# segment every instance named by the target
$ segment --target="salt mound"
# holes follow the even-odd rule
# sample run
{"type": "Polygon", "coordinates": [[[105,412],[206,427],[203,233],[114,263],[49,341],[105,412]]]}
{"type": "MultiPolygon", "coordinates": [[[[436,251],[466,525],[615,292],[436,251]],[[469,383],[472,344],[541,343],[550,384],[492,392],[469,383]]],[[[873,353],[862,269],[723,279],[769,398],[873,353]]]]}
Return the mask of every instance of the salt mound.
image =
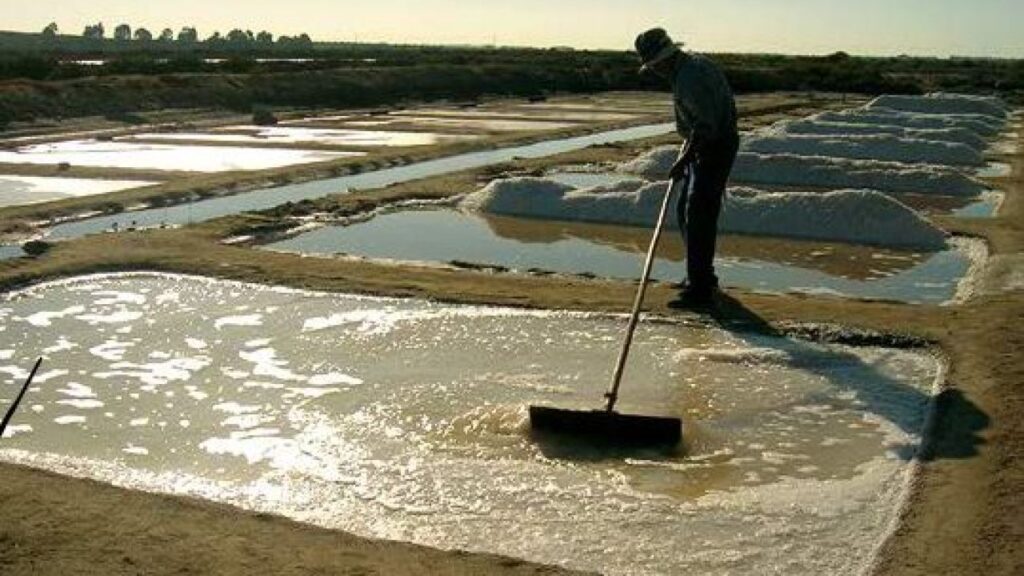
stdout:
{"type": "Polygon", "coordinates": [[[860,108],[834,112],[823,112],[810,117],[813,120],[846,123],[892,125],[920,129],[962,128],[971,130],[984,137],[992,137],[999,133],[1001,127],[1000,123],[988,116],[980,115],[943,115],[902,112],[881,108],[871,109],[860,108]]]}
{"type": "Polygon", "coordinates": [[[611,186],[576,189],[542,178],[524,177],[492,181],[484,188],[463,200],[460,206],[464,208],[502,215],[544,219],[613,223],[637,226],[652,225],[657,216],[667,183],[661,184],[660,192],[634,181],[611,186]]]}
{"type": "Polygon", "coordinates": [[[972,102],[978,101],[987,103],[1007,113],[1011,109],[1002,99],[996,96],[990,96],[944,92],[933,92],[928,94],[924,97],[936,99],[960,100],[972,102]]]}
{"type": "Polygon", "coordinates": [[[987,147],[987,141],[981,136],[972,130],[960,127],[934,128],[923,129],[892,125],[825,121],[811,118],[783,123],[782,128],[786,133],[801,135],[891,135],[901,138],[905,138],[964,144],[978,151],[984,151],[987,147]]]}
{"type": "Polygon", "coordinates": [[[879,245],[934,250],[941,250],[945,245],[945,233],[921,217],[912,209],[883,193],[871,190],[840,190],[824,193],[791,192],[781,193],[766,193],[750,189],[736,188],[726,203],[720,227],[726,232],[879,245]]]}
{"type": "Polygon", "coordinates": [[[675,146],[664,146],[649,150],[633,160],[620,164],[617,168],[618,172],[637,175],[647,178],[665,178],[679,156],[679,148],[675,146]]]}
{"type": "Polygon", "coordinates": [[[981,166],[984,162],[981,152],[962,144],[896,137],[891,135],[859,135],[837,136],[797,135],[788,134],[777,128],[771,128],[746,138],[741,146],[743,150],[766,154],[788,154],[896,161],[901,162],[981,166]]]}
{"type": "Polygon", "coordinates": [[[809,186],[832,189],[850,188],[869,189],[892,192],[972,197],[982,194],[986,189],[984,184],[954,169],[926,164],[911,165],[893,162],[793,155],[789,154],[767,155],[745,152],[738,154],[730,179],[735,182],[789,186],[809,186]]]}
{"type": "MultiPolygon", "coordinates": [[[[846,190],[823,193],[803,192],[767,193],[747,188],[734,188],[726,199],[720,226],[723,232],[872,244],[937,250],[944,246],[945,234],[922,218],[910,208],[877,191],[846,190]]],[[[496,214],[533,218],[653,227],[665,190],[666,182],[651,183],[635,190],[597,188],[574,190],[553,182],[535,178],[514,178],[492,182],[463,201],[462,207],[496,214]]],[[[668,227],[679,229],[673,209],[669,216],[668,227]]]]}
{"type": "Polygon", "coordinates": [[[992,98],[942,93],[933,93],[923,97],[917,96],[884,95],[878,97],[867,105],[868,109],[883,108],[901,111],[935,114],[980,114],[1004,120],[1007,114],[1005,107],[997,100],[992,98]]]}
{"type": "Polygon", "coordinates": [[[549,179],[533,177],[516,177],[512,178],[493,180],[483,189],[466,197],[460,204],[463,208],[499,214],[518,216],[527,216],[545,213],[556,213],[562,208],[564,195],[575,188],[549,179]]]}

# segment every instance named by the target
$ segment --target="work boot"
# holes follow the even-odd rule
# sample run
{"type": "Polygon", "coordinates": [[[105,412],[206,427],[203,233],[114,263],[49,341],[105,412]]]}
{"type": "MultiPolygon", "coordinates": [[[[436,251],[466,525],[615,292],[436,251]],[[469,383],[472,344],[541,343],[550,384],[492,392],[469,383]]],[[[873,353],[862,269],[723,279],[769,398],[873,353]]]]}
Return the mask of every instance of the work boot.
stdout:
{"type": "MultiPolygon", "coordinates": [[[[670,283],[668,287],[682,292],[689,289],[692,283],[687,279],[685,278],[678,282],[670,283]]],[[[717,276],[712,276],[708,284],[712,290],[717,290],[720,286],[717,276]]]]}
{"type": "Polygon", "coordinates": [[[707,310],[715,308],[716,304],[717,287],[696,287],[688,284],[683,290],[681,290],[678,297],[667,304],[668,308],[680,310],[707,310]]]}

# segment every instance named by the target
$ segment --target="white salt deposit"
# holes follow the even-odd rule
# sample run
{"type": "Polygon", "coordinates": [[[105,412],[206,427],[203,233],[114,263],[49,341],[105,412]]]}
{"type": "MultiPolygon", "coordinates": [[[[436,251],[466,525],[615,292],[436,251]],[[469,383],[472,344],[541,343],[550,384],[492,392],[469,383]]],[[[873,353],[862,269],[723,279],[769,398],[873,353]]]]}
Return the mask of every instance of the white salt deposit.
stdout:
{"type": "Polygon", "coordinates": [[[810,156],[825,156],[916,163],[980,166],[985,162],[979,151],[963,144],[897,137],[892,135],[791,135],[778,128],[770,128],[758,131],[743,139],[741,146],[746,151],[769,154],[794,154],[810,156]]]}
{"type": "MultiPolygon", "coordinates": [[[[787,154],[761,154],[750,152],[740,152],[731,174],[731,182],[793,186],[805,186],[838,189],[846,188],[869,189],[890,192],[963,196],[976,196],[987,190],[985,185],[959,170],[936,165],[918,164],[914,165],[896,162],[787,154]]],[[[652,179],[664,178],[677,157],[678,149],[673,146],[653,148],[632,160],[619,165],[617,171],[635,174],[652,179]]]]}
{"type": "Polygon", "coordinates": [[[721,226],[723,230],[738,233],[850,242],[938,250],[945,246],[946,234],[923,218],[912,209],[885,194],[871,190],[840,190],[824,193],[765,193],[750,189],[733,189],[725,204],[721,226]]]}
{"type": "Polygon", "coordinates": [[[916,129],[929,129],[962,128],[974,131],[984,137],[990,137],[996,135],[1000,130],[1000,124],[989,116],[975,115],[950,115],[926,114],[896,111],[882,108],[858,108],[841,111],[820,113],[812,117],[818,121],[877,125],[900,126],[916,129]]]}
{"type": "Polygon", "coordinates": [[[960,127],[921,129],[895,125],[824,121],[810,118],[782,123],[779,128],[790,134],[845,136],[860,135],[890,135],[905,139],[924,140],[964,144],[978,151],[983,151],[987,146],[986,140],[973,130],[960,127]]]}
{"type": "Polygon", "coordinates": [[[92,179],[3,175],[0,179],[0,207],[32,204],[75,197],[95,195],[152,185],[157,183],[149,181],[92,179]]]}
{"type": "Polygon", "coordinates": [[[1004,105],[994,98],[938,93],[934,93],[923,97],[917,96],[886,95],[880,96],[865,106],[870,109],[880,108],[912,112],[934,114],[978,114],[1000,119],[1005,119],[1007,112],[1004,105]]]}
{"type": "Polygon", "coordinates": [[[14,150],[0,150],[0,162],[19,164],[35,164],[52,165],[66,162],[74,166],[106,167],[209,172],[218,172],[232,170],[260,170],[297,164],[328,161],[344,157],[362,156],[363,152],[316,151],[279,148],[252,148],[228,146],[216,146],[148,144],[125,142],[107,142],[91,140],[74,140],[21,147],[14,150]]]}
{"type": "MultiPolygon", "coordinates": [[[[828,192],[797,192],[767,193],[747,188],[732,188],[725,200],[719,230],[725,232],[872,244],[937,250],[944,247],[946,235],[910,208],[880,192],[867,190],[844,190],[828,192]]],[[[540,178],[511,178],[492,182],[463,201],[461,207],[500,215],[653,227],[665,190],[666,183],[654,183],[635,189],[594,188],[578,190],[540,178]]],[[[668,227],[679,228],[673,209],[669,216],[668,227]]]]}
{"type": "Polygon", "coordinates": [[[219,132],[230,131],[231,133],[178,132],[172,133],[150,133],[134,135],[130,140],[185,141],[205,141],[232,142],[241,144],[264,143],[294,144],[313,143],[342,146],[387,147],[420,146],[475,139],[474,135],[442,134],[422,132],[357,130],[344,129],[289,127],[278,126],[258,128],[243,126],[230,126],[219,129],[219,132]]]}
{"type": "Polygon", "coordinates": [[[743,152],[738,155],[731,176],[732,181],[745,183],[793,186],[809,186],[836,189],[848,188],[869,189],[890,192],[943,195],[969,197],[977,196],[985,192],[986,186],[979,181],[957,170],[934,165],[902,163],[786,154],[762,154],[743,152]]]}
{"type": "Polygon", "coordinates": [[[617,168],[618,172],[637,175],[650,179],[659,179],[667,177],[670,170],[679,156],[679,146],[662,146],[646,151],[634,159],[620,164],[617,168]]]}

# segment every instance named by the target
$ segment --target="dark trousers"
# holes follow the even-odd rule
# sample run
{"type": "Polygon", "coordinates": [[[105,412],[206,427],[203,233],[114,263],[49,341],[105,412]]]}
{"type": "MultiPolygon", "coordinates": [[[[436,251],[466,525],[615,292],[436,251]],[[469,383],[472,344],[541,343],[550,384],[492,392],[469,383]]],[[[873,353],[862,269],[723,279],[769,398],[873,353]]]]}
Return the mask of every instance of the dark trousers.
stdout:
{"type": "Polygon", "coordinates": [[[737,154],[739,141],[737,136],[722,143],[710,144],[698,152],[691,169],[691,181],[687,190],[680,192],[677,204],[677,214],[686,247],[687,275],[689,286],[698,291],[709,290],[718,286],[713,263],[715,254],[719,215],[728,179],[737,154]]]}

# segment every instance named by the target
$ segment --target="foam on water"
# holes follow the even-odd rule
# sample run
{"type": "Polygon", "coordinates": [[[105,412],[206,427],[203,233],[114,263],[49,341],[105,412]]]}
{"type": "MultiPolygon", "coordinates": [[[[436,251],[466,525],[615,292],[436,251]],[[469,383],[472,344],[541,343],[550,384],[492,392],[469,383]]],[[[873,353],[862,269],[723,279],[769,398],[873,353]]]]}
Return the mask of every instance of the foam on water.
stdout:
{"type": "MultiPolygon", "coordinates": [[[[643,323],[623,388],[624,411],[679,415],[686,421],[686,446],[680,454],[607,454],[570,445],[530,440],[525,406],[535,403],[584,408],[599,403],[624,323],[621,317],[480,307],[300,292],[177,276],[131,275],[46,284],[18,294],[3,304],[17,330],[0,332],[0,349],[14,351],[3,368],[19,368],[43,347],[61,348],[46,359],[53,376],[30,392],[0,458],[142,489],[188,494],[376,537],[505,554],[612,574],[741,573],[858,573],[865,565],[897,512],[938,371],[935,358],[915,351],[848,348],[690,327],[672,322],[643,323]],[[47,316],[49,325],[36,325],[25,319],[77,306],[92,316],[119,310],[144,313],[131,322],[133,346],[119,347],[117,359],[89,353],[111,340],[111,325],[91,325],[76,313],[47,316]],[[214,326],[243,308],[261,311],[261,325],[214,326]],[[148,295],[145,299],[111,298],[109,291],[148,295]],[[69,348],[53,344],[61,339],[78,344],[69,348]],[[173,292],[175,301],[150,297],[173,292]]],[[[8,400],[20,382],[0,376],[0,401],[8,400]]]]}

